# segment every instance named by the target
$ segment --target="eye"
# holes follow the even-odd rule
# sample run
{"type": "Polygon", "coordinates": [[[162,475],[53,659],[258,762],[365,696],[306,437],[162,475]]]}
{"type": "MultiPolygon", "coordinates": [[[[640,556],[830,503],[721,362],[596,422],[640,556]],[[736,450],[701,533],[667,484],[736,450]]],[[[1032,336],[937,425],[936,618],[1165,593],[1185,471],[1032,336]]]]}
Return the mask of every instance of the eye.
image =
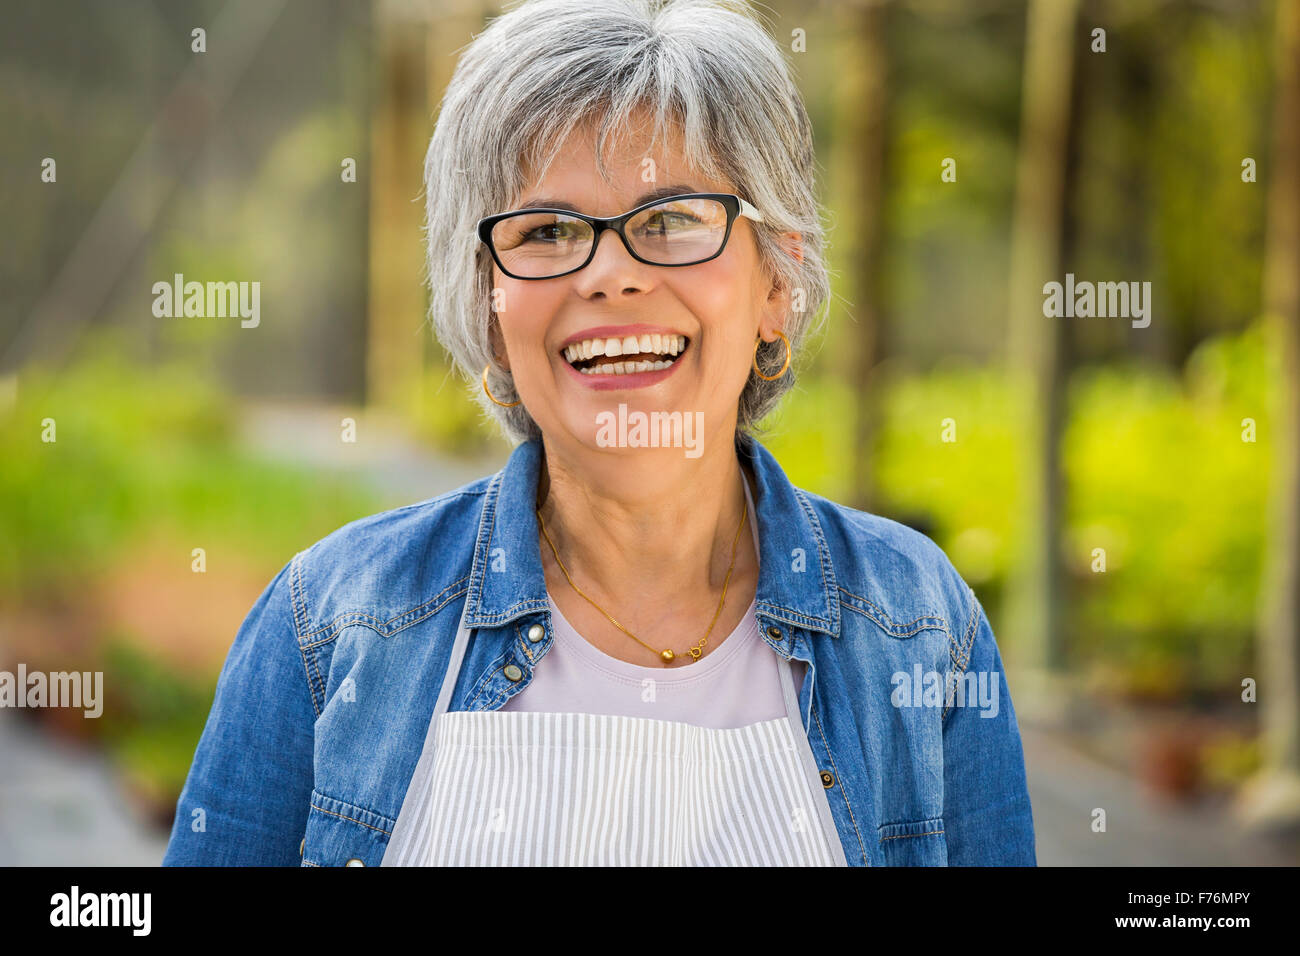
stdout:
{"type": "Polygon", "coordinates": [[[665,232],[683,228],[693,227],[701,223],[699,218],[687,212],[672,210],[656,211],[647,218],[643,226],[643,231],[649,231],[665,232]]]}
{"type": "Polygon", "coordinates": [[[571,241],[582,239],[586,224],[569,222],[555,222],[538,226],[523,232],[518,241],[522,243],[527,242],[549,243],[571,241]]]}

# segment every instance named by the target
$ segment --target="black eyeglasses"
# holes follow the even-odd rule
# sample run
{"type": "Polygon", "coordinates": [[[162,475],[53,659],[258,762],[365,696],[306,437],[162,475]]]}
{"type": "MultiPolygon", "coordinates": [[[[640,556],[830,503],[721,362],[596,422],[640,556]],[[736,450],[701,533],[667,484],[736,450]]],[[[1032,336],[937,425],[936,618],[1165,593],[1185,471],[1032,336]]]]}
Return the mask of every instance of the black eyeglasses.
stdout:
{"type": "Polygon", "coordinates": [[[722,253],[737,215],[743,215],[759,223],[763,217],[752,205],[734,194],[689,193],[652,201],[615,218],[600,218],[558,208],[529,208],[489,216],[478,222],[478,235],[503,273],[515,279],[547,279],[569,274],[584,268],[593,258],[600,234],[608,228],[618,234],[631,257],[646,264],[665,266],[687,266],[711,260],[722,253]]]}

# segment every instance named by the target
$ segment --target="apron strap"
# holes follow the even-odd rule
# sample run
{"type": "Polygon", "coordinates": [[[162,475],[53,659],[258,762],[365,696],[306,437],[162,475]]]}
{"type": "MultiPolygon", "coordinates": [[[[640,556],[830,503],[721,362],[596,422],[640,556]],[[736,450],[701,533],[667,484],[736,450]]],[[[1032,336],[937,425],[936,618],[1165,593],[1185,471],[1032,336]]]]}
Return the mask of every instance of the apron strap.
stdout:
{"type": "Polygon", "coordinates": [[[408,787],[380,866],[405,866],[418,865],[426,856],[431,835],[429,814],[431,797],[427,783],[432,779],[435,756],[435,733],[439,716],[447,711],[468,644],[471,631],[464,623],[471,603],[467,600],[462,614],[446,671],[443,677],[437,701],[430,720],[421,754],[408,787]]]}

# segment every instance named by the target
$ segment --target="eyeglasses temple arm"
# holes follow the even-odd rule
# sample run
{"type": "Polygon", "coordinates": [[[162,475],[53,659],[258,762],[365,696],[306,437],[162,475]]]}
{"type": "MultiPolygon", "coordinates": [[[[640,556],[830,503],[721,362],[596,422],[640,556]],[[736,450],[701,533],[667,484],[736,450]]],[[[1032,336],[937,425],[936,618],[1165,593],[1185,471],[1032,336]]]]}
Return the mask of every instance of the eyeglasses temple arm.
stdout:
{"type": "Polygon", "coordinates": [[[764,219],[761,213],[752,205],[742,198],[740,200],[740,210],[741,214],[757,222],[763,222],[764,219]]]}

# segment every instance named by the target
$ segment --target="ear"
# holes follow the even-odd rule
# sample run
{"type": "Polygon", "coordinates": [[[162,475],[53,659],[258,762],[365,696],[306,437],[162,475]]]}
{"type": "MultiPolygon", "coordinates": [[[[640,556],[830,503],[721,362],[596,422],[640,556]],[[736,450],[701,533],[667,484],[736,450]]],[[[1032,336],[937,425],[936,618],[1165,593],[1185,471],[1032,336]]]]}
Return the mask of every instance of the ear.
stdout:
{"type": "Polygon", "coordinates": [[[782,234],[781,239],[782,246],[793,259],[802,262],[804,258],[802,235],[798,232],[792,231],[782,234]]]}
{"type": "MultiPolygon", "coordinates": [[[[804,258],[801,233],[796,232],[787,232],[780,235],[779,242],[784,254],[797,261],[802,262],[804,258]]],[[[775,280],[769,292],[769,299],[785,294],[786,290],[782,289],[779,280],[775,280]]]]}
{"type": "MultiPolygon", "coordinates": [[[[760,327],[760,336],[766,328],[771,337],[765,337],[765,341],[774,341],[777,337],[769,329],[782,327],[790,304],[790,291],[784,288],[779,278],[774,280],[768,295],[767,307],[764,311],[763,321],[760,327]]],[[[780,237],[780,244],[786,255],[802,263],[804,258],[801,232],[785,232],[780,237]]]]}

